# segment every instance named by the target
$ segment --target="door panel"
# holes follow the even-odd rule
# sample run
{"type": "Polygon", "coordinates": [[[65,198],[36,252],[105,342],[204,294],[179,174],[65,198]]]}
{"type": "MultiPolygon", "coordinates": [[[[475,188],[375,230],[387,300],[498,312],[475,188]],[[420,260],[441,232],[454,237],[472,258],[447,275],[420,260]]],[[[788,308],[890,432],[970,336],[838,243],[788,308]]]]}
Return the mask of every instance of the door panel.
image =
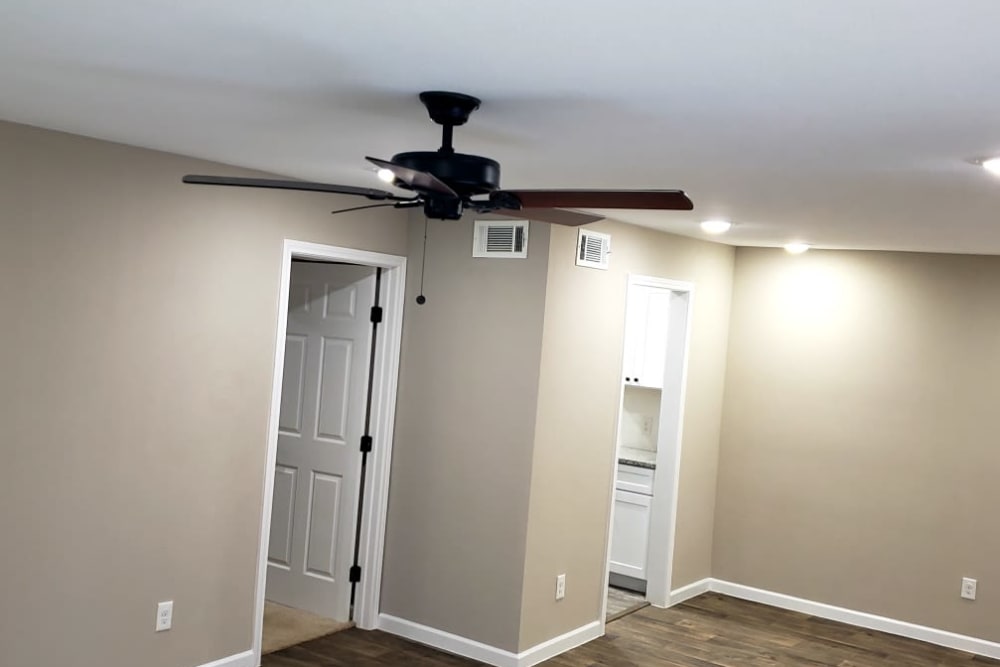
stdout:
{"type": "Polygon", "coordinates": [[[289,291],[289,312],[308,312],[311,306],[311,290],[309,285],[305,284],[291,284],[289,291]]]}
{"type": "Polygon", "coordinates": [[[337,528],[341,495],[341,477],[337,476],[314,472],[311,487],[306,558],[306,572],[311,575],[334,581],[336,569],[337,528]]]}
{"type": "Polygon", "coordinates": [[[271,530],[268,551],[269,563],[288,569],[291,561],[292,519],[293,515],[297,470],[280,465],[276,467],[272,509],[271,530]]]}
{"type": "Polygon", "coordinates": [[[307,337],[296,335],[287,335],[285,345],[284,375],[282,381],[281,405],[279,419],[279,429],[284,433],[297,435],[301,432],[302,418],[302,403],[307,343],[307,337]]]}
{"type": "Polygon", "coordinates": [[[269,600],[339,620],[348,619],[350,594],[349,572],[353,559],[361,461],[360,444],[365,418],[371,338],[370,307],[374,304],[375,268],[346,265],[293,262],[292,268],[278,444],[266,595],[269,600]]]}
{"type": "Polygon", "coordinates": [[[323,338],[320,365],[318,419],[315,433],[317,437],[333,441],[342,445],[346,442],[346,431],[351,394],[350,380],[352,375],[351,362],[353,351],[352,340],[323,338]]]}
{"type": "Polygon", "coordinates": [[[356,290],[342,290],[327,291],[324,305],[326,318],[332,318],[336,317],[345,318],[353,318],[356,316],[357,300],[358,295],[356,290]]]}

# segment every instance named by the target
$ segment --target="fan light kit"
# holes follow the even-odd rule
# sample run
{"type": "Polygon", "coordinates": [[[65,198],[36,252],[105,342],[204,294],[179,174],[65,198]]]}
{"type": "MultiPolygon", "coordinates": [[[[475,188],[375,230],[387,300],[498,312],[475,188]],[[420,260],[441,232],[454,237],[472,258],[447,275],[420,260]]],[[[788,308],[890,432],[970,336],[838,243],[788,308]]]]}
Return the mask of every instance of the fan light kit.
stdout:
{"type": "Polygon", "coordinates": [[[571,211],[564,209],[614,209],[691,210],[694,204],[681,190],[500,190],[500,164],[487,157],[455,152],[453,145],[454,128],[464,124],[481,103],[478,98],[455,92],[427,91],[419,95],[432,120],[442,126],[442,145],[437,151],[419,151],[398,153],[390,160],[366,157],[378,170],[378,177],[398,188],[412,192],[414,196],[402,197],[392,192],[364,187],[300,181],[195,175],[185,175],[182,182],[194,184],[296,190],[360,196],[378,203],[338,210],[333,213],[367,208],[386,207],[403,208],[420,207],[428,219],[459,220],[466,210],[515,218],[576,226],[603,219],[601,215],[571,211]]]}
{"type": "Polygon", "coordinates": [[[789,253],[795,255],[804,253],[812,247],[808,244],[803,242],[796,242],[791,242],[784,245],[784,249],[789,253]]]}
{"type": "Polygon", "coordinates": [[[718,219],[712,219],[710,220],[706,220],[700,223],[701,229],[706,233],[716,235],[725,233],[731,229],[732,223],[726,220],[718,219]]]}

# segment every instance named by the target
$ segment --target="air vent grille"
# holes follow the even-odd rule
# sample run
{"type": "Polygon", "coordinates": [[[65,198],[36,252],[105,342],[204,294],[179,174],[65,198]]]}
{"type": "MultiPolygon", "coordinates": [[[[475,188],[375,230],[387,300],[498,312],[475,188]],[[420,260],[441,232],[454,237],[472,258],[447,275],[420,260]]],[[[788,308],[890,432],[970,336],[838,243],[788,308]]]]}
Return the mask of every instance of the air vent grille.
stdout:
{"type": "Polygon", "coordinates": [[[576,262],[577,266],[607,270],[609,266],[610,245],[611,239],[610,235],[600,233],[588,230],[580,229],[578,239],[576,262]]]}
{"type": "Polygon", "coordinates": [[[476,220],[474,230],[473,257],[505,258],[527,258],[528,220],[495,221],[491,220],[476,220]]]}

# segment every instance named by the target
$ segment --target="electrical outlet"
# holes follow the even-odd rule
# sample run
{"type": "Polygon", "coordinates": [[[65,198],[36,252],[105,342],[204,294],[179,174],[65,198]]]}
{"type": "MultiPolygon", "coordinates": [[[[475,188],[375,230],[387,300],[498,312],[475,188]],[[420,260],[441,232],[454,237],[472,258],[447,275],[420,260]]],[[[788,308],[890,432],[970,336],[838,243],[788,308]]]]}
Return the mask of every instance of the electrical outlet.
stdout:
{"type": "Polygon", "coordinates": [[[566,574],[561,574],[557,576],[556,587],[555,599],[560,600],[564,599],[565,595],[566,583],[566,574]]]}
{"type": "Polygon", "coordinates": [[[961,597],[965,599],[974,600],[976,599],[977,587],[977,580],[970,578],[962,578],[961,597]]]}
{"type": "Polygon", "coordinates": [[[155,630],[158,632],[170,630],[172,626],[172,619],[173,601],[165,601],[159,603],[157,607],[157,612],[155,630]]]}
{"type": "Polygon", "coordinates": [[[642,431],[643,435],[651,435],[653,423],[653,419],[650,415],[642,419],[642,431]]]}

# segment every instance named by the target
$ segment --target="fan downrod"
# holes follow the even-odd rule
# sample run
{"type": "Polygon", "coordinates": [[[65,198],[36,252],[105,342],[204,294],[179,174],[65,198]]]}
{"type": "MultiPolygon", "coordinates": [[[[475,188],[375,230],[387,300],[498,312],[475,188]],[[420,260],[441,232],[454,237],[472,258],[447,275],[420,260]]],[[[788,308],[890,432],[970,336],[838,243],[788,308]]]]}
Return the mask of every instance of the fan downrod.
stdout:
{"type": "Polygon", "coordinates": [[[453,142],[453,128],[466,123],[472,112],[479,108],[481,101],[477,98],[460,93],[441,91],[426,91],[419,94],[420,101],[425,105],[432,120],[436,123],[442,125],[442,144],[438,152],[444,155],[454,155],[453,142]]]}

